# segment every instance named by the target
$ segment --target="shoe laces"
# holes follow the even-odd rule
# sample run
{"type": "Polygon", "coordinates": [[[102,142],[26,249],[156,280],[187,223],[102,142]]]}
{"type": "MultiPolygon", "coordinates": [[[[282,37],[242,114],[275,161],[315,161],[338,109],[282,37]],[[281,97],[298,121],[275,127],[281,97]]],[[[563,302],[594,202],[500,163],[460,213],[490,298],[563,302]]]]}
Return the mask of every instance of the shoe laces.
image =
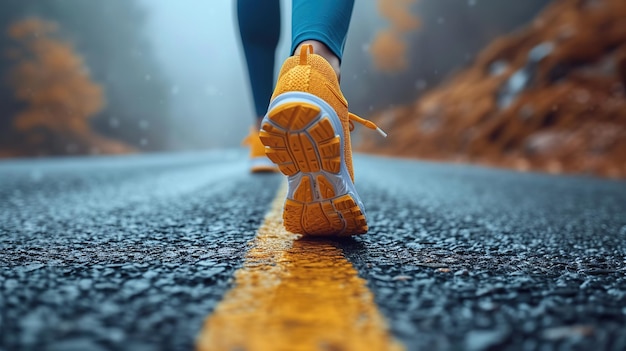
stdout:
{"type": "Polygon", "coordinates": [[[351,113],[349,113],[349,125],[350,131],[353,131],[355,127],[354,126],[354,122],[360,123],[361,124],[368,128],[376,131],[381,135],[386,138],[387,137],[387,133],[386,133],[373,122],[366,119],[360,117],[355,114],[351,113]]]}

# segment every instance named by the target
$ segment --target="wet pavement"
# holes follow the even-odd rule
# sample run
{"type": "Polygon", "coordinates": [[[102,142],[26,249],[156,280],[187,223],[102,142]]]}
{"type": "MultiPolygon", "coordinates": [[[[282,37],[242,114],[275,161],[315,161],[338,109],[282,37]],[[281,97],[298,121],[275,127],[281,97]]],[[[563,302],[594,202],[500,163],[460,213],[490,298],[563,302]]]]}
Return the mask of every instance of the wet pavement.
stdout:
{"type": "MultiPolygon", "coordinates": [[[[361,156],[356,159],[357,186],[370,216],[370,234],[336,242],[369,285],[394,334],[410,350],[488,349],[533,350],[569,349],[626,350],[626,183],[589,178],[525,174],[467,166],[404,161],[361,156]]],[[[232,283],[232,278],[282,181],[280,175],[251,175],[246,172],[245,154],[237,151],[207,153],[1,162],[0,172],[0,350],[190,350],[204,320],[232,283]]]]}
{"type": "Polygon", "coordinates": [[[359,181],[374,224],[369,235],[343,245],[345,253],[369,283],[383,312],[390,320],[395,334],[411,349],[442,350],[453,349],[476,350],[504,349],[517,350],[626,350],[626,183],[587,178],[526,174],[456,165],[416,164],[390,160],[367,159],[377,164],[376,171],[362,174],[359,181]]]}

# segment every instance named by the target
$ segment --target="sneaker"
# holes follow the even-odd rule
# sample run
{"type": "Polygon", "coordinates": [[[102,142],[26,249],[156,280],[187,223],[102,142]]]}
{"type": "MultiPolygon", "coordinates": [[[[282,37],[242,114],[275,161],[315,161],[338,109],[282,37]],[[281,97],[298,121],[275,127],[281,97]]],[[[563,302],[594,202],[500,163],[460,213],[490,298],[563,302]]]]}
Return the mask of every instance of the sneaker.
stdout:
{"type": "Polygon", "coordinates": [[[246,145],[250,147],[250,171],[253,173],[278,172],[278,169],[274,163],[268,159],[265,153],[265,146],[261,142],[259,138],[259,131],[251,127],[250,134],[243,140],[242,145],[246,145]]]}
{"type": "Polygon", "coordinates": [[[288,178],[288,191],[283,213],[284,225],[288,231],[305,235],[334,236],[346,236],[367,233],[368,225],[364,207],[355,188],[350,133],[353,128],[353,121],[361,123],[384,134],[375,124],[348,112],[348,105],[342,93],[334,70],[324,58],[313,53],[312,45],[304,45],[299,54],[287,59],[282,67],[268,111],[263,120],[259,136],[266,149],[266,154],[288,178]]]}

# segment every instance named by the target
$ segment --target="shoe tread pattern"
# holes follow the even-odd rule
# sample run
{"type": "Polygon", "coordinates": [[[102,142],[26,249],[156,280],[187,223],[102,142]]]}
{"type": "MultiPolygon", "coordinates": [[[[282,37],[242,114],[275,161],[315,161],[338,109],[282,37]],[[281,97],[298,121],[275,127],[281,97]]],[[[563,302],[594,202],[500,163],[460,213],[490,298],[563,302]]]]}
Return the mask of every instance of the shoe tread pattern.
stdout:
{"type": "Polygon", "coordinates": [[[336,133],[328,116],[323,116],[320,107],[304,102],[289,102],[272,109],[267,116],[268,121],[263,122],[259,136],[266,149],[266,154],[277,165],[283,174],[291,177],[301,172],[302,176],[293,193],[293,198],[286,200],[283,216],[285,228],[291,232],[312,235],[326,236],[331,235],[345,236],[365,233],[368,229],[365,217],[359,207],[350,194],[337,194],[332,182],[319,172],[323,171],[334,174],[340,174],[341,164],[341,138],[336,133]]]}

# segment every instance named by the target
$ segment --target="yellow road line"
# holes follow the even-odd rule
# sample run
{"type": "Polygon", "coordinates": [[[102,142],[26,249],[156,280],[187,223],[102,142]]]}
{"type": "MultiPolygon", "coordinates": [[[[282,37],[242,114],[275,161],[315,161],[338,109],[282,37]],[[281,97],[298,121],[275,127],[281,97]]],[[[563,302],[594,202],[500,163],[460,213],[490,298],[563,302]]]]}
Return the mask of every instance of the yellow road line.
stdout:
{"type": "Polygon", "coordinates": [[[338,247],[329,241],[305,240],[284,230],[281,217],[286,190],[285,185],[278,194],[247,255],[242,268],[236,272],[234,285],[207,320],[197,341],[197,350],[202,351],[228,350],[233,351],[280,350],[385,350],[398,351],[404,349],[389,335],[386,323],[375,305],[372,294],[338,247]]]}

